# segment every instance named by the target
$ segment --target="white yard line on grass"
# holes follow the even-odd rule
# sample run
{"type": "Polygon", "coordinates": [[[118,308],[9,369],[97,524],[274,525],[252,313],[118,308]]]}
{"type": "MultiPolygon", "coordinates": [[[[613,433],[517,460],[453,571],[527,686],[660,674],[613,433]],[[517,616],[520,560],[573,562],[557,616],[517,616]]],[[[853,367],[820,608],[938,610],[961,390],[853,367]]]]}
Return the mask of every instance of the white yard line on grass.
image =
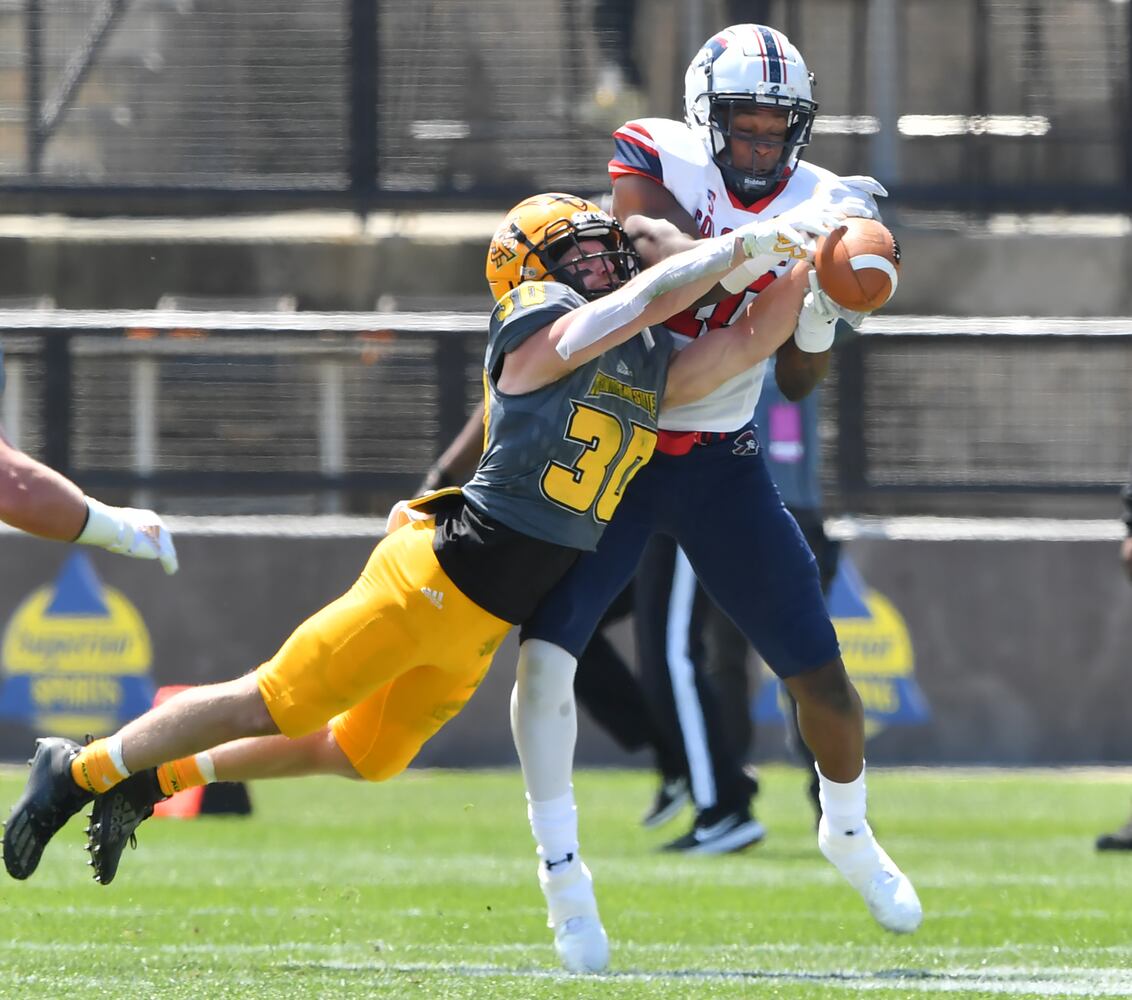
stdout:
{"type": "MultiPolygon", "coordinates": [[[[978,964],[942,970],[905,967],[827,971],[792,969],[674,969],[647,971],[639,968],[614,971],[601,978],[619,982],[674,982],[709,983],[734,982],[817,985],[827,990],[851,994],[898,989],[913,994],[974,992],[999,996],[1024,996],[1126,998],[1132,994],[1132,971],[1126,968],[1043,967],[1039,965],[978,964]]],[[[280,941],[269,944],[117,945],[141,954],[235,956],[254,955],[287,957],[281,967],[383,975],[429,974],[489,979],[547,979],[572,978],[557,970],[442,961],[350,961],[350,955],[374,948],[378,943],[332,948],[316,942],[280,941]]],[[[93,950],[88,942],[0,942],[0,953],[27,952],[85,952],[93,950]]],[[[929,949],[933,957],[989,957],[998,952],[1049,951],[1020,944],[1007,949],[963,948],[929,949]]],[[[548,949],[545,945],[514,944],[487,947],[487,951],[528,957],[535,962],[544,959],[548,949]]],[[[1119,961],[1128,957],[1129,948],[1062,949],[1061,957],[1104,955],[1119,961]]],[[[843,947],[761,945],[748,949],[771,954],[777,951],[844,952],[843,947]]],[[[428,950],[458,953],[462,948],[433,944],[428,950]]],[[[411,946],[379,944],[382,950],[416,950],[411,946]]],[[[654,950],[648,946],[628,946],[631,951],[654,950]]],[[[877,955],[878,967],[893,958],[877,955]]]]}
{"type": "MultiPolygon", "coordinates": [[[[1127,999],[1132,992],[1132,971],[1117,970],[1040,969],[1005,966],[952,970],[945,972],[910,969],[867,971],[812,972],[797,970],[717,970],[617,971],[589,979],[622,982],[686,982],[705,983],[738,982],[811,985],[849,993],[901,990],[911,993],[969,993],[973,991],[1001,996],[1108,997],[1127,999]]],[[[316,963],[317,968],[339,971],[409,974],[432,973],[473,978],[577,979],[562,972],[535,969],[518,971],[489,965],[415,963],[403,964],[362,963],[316,963]]]]}

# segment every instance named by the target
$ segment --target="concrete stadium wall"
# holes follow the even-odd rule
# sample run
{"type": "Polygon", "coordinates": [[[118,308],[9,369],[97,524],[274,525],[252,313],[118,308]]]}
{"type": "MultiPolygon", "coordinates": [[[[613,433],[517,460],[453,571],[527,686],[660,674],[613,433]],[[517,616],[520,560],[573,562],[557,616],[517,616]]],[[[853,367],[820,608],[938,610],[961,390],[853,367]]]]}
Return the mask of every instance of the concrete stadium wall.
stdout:
{"type": "MultiPolygon", "coordinates": [[[[870,744],[869,759],[879,764],[954,763],[1041,764],[1132,761],[1132,733],[1125,694],[1132,639],[1132,589],[1121,579],[1113,541],[931,542],[856,540],[845,547],[868,584],[891,600],[906,623],[914,650],[916,679],[927,698],[932,719],[924,725],[883,730],[870,744]]],[[[85,550],[103,583],[122,592],[138,610],[152,638],[154,684],[209,682],[236,676],[271,656],[295,624],[348,587],[368,555],[372,541],[364,538],[235,538],[179,535],[182,571],[167,580],[156,566],[85,550]]],[[[506,710],[517,650],[513,635],[469,707],[426,746],[417,764],[431,766],[489,766],[514,764],[506,710]]],[[[0,537],[0,628],[6,629],[30,592],[55,580],[72,549],[5,532],[0,537]]],[[[584,764],[649,766],[647,758],[626,756],[582,716],[578,760],[584,764]]],[[[30,748],[34,726],[4,718],[0,723],[0,758],[17,759],[30,748]]],[[[781,756],[781,728],[767,728],[760,737],[760,756],[781,756]]]]}
{"type": "MultiPolygon", "coordinates": [[[[0,267],[5,275],[5,296],[52,295],[61,308],[152,308],[162,294],[265,295],[295,294],[301,309],[372,310],[379,296],[472,296],[487,299],[483,271],[486,247],[498,218],[495,213],[373,216],[364,224],[348,214],[320,213],[244,219],[188,220],[74,220],[24,216],[0,217],[0,267]]],[[[987,223],[902,221],[895,212],[890,221],[904,248],[904,263],[898,295],[888,311],[915,314],[1079,316],[1132,315],[1132,234],[1126,220],[1021,220],[987,223]],[[1071,260],[1073,281],[1063,280],[1071,260]]]]}

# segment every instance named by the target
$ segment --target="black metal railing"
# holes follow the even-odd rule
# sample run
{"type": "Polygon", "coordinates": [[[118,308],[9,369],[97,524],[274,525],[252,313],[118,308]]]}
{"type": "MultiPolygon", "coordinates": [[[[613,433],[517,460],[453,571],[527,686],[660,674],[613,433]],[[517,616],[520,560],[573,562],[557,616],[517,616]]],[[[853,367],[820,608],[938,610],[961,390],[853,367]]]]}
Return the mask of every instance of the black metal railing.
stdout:
{"type": "MultiPolygon", "coordinates": [[[[145,312],[32,314],[0,313],[10,332],[4,336],[9,385],[0,417],[21,445],[91,488],[176,498],[211,496],[218,512],[235,496],[242,512],[380,511],[419,482],[432,460],[454,437],[481,391],[481,369],[486,317],[476,314],[194,314],[145,312]]],[[[1132,422],[1132,320],[955,319],[890,316],[867,320],[862,334],[838,347],[829,380],[820,389],[825,488],[830,511],[891,514],[936,513],[1104,516],[1115,511],[1116,491],[1127,475],[1128,431],[1132,422]]]]}

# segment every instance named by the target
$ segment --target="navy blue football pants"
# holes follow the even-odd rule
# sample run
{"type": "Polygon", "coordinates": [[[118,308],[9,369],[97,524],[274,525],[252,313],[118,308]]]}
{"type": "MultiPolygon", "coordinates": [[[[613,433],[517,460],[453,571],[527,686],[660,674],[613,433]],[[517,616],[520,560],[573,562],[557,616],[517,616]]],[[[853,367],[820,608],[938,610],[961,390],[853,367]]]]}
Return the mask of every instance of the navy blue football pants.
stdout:
{"type": "Polygon", "coordinates": [[[663,534],[677,541],[709,596],[739,628],[775,673],[784,678],[816,669],[839,656],[837,640],[823,598],[817,563],[796,523],[782,503],[749,428],[697,446],[683,456],[656,453],[631,484],[594,552],[584,553],[521,629],[522,639],[537,638],[556,644],[579,657],[608,607],[632,578],[650,535],[663,534]]]}

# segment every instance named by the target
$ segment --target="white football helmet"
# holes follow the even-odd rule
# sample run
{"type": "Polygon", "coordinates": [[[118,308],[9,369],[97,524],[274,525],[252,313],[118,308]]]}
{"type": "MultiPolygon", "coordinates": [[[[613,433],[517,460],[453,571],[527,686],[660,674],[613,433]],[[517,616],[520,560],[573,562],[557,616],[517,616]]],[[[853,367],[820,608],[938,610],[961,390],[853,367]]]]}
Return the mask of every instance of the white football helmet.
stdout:
{"type": "Polygon", "coordinates": [[[818,105],[812,97],[813,77],[796,47],[780,32],[764,25],[742,24],[728,27],[708,40],[690,63],[685,78],[685,109],[688,125],[701,134],[730,191],[746,203],[770,192],[797,162],[810,137],[818,105]],[[770,106],[788,111],[788,129],[780,157],[774,170],[762,174],[733,167],[730,152],[730,119],[733,108],[745,106],[770,106]]]}

